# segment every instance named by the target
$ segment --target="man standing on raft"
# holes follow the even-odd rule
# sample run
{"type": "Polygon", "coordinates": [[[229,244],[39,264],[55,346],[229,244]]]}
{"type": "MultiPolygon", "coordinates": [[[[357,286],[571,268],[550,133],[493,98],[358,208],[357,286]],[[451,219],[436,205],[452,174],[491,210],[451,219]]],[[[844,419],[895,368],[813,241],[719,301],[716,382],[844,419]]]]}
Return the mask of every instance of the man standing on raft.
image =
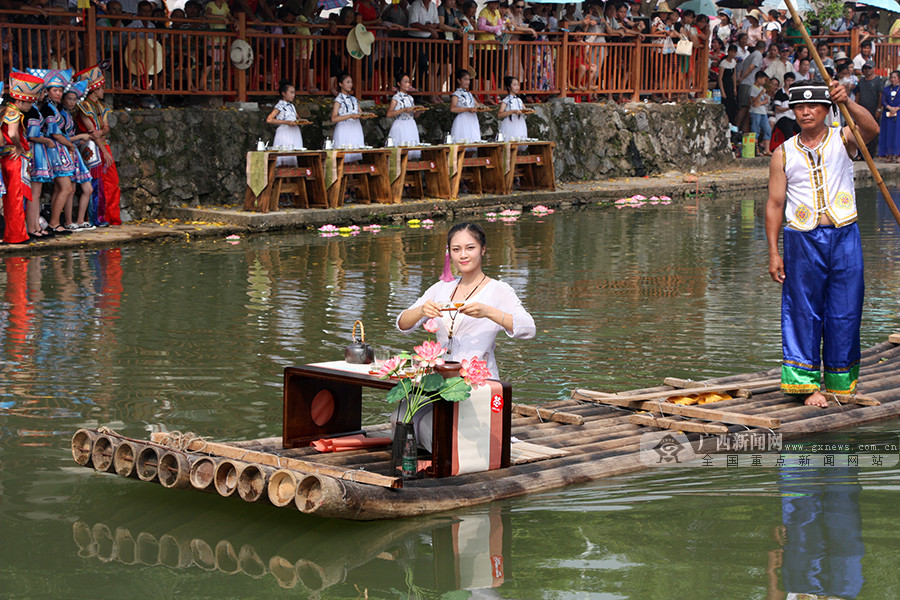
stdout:
{"type": "Polygon", "coordinates": [[[857,154],[857,144],[849,127],[832,127],[827,124],[832,103],[845,103],[866,143],[879,133],[879,126],[866,109],[850,99],[841,83],[833,81],[829,87],[821,83],[801,83],[790,88],[789,106],[794,110],[801,132],[776,149],[771,158],[769,190],[765,221],[769,258],[769,273],[773,280],[783,284],[782,305],[783,358],[781,388],[784,393],[804,397],[807,405],[826,407],[828,402],[820,389],[820,348],[824,339],[823,351],[826,392],[851,395],[856,390],[860,357],[860,326],[864,288],[862,251],[857,219],[852,158],[857,154]],[[783,238],[784,260],[779,254],[778,239],[784,217],[787,221],[783,238]]]}

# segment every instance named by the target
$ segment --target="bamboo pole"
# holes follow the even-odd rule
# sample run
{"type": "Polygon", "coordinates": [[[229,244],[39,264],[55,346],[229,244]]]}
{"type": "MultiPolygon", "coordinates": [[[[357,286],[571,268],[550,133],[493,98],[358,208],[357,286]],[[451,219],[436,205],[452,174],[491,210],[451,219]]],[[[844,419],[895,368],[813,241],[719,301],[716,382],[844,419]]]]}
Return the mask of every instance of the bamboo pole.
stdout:
{"type": "Polygon", "coordinates": [[[91,456],[93,446],[99,435],[96,431],[84,429],[78,429],[73,436],[71,442],[71,449],[73,458],[77,464],[87,467],[93,466],[91,456]]]}
{"type": "Polygon", "coordinates": [[[279,469],[272,474],[269,478],[267,488],[267,493],[270,501],[274,506],[283,507],[294,502],[298,481],[298,474],[292,471],[285,469],[279,469]]]}
{"type": "Polygon", "coordinates": [[[550,409],[528,405],[520,404],[514,404],[511,413],[531,417],[536,417],[543,421],[551,421],[559,423],[575,425],[584,425],[584,417],[570,413],[564,412],[560,412],[554,409],[550,409]]]}
{"type": "Polygon", "coordinates": [[[138,454],[135,467],[139,478],[144,481],[152,481],[157,478],[159,462],[161,453],[159,449],[153,446],[145,446],[138,454]]]}
{"type": "Polygon", "coordinates": [[[216,467],[214,475],[214,485],[217,492],[222,496],[226,497],[232,495],[237,489],[237,484],[240,474],[248,465],[248,463],[234,460],[222,460],[216,467]]]}
{"type": "Polygon", "coordinates": [[[238,494],[244,501],[251,502],[269,502],[267,491],[268,481],[275,469],[270,467],[265,467],[253,464],[250,464],[241,472],[238,478],[237,488],[238,494]]]}
{"type": "Polygon", "coordinates": [[[635,414],[628,418],[631,423],[644,426],[678,431],[708,433],[709,434],[724,434],[729,432],[729,428],[722,424],[680,420],[663,417],[655,417],[650,414],[635,414]]]}
{"type": "Polygon", "coordinates": [[[94,443],[91,452],[91,460],[95,469],[100,472],[110,471],[112,467],[114,454],[120,442],[121,441],[112,436],[104,435],[100,435],[94,443]]]}
{"type": "MultiPolygon", "coordinates": [[[[844,103],[839,103],[838,106],[847,124],[854,136],[859,150],[862,154],[871,173],[899,227],[900,225],[900,213],[876,166],[860,133],[857,126],[844,103]]],[[[827,72],[824,65],[810,36],[800,18],[792,1],[784,0],[791,14],[796,29],[800,31],[807,47],[825,83],[830,86],[832,79],[827,72]]]]}
{"type": "Polygon", "coordinates": [[[144,446],[127,440],[121,443],[116,449],[113,456],[113,466],[116,473],[123,477],[137,477],[135,466],[137,456],[144,446]]]}
{"type": "Polygon", "coordinates": [[[203,491],[208,489],[212,485],[216,467],[221,460],[210,457],[202,457],[191,465],[190,480],[192,485],[195,489],[203,491]]]}
{"type": "MultiPolygon", "coordinates": [[[[337,468],[306,461],[242,449],[224,444],[197,439],[190,443],[187,450],[220,456],[226,458],[255,462],[263,465],[288,469],[311,474],[319,473],[338,478],[344,478],[364,484],[393,488],[402,488],[402,481],[398,478],[386,476],[364,471],[337,468]]],[[[151,438],[154,442],[159,443],[166,438],[168,434],[156,432],[151,434],[151,438]]]]}
{"type": "Polygon", "coordinates": [[[191,486],[190,476],[192,464],[188,457],[182,452],[165,452],[159,460],[158,471],[158,477],[160,484],[167,488],[178,489],[183,489],[191,486]]]}

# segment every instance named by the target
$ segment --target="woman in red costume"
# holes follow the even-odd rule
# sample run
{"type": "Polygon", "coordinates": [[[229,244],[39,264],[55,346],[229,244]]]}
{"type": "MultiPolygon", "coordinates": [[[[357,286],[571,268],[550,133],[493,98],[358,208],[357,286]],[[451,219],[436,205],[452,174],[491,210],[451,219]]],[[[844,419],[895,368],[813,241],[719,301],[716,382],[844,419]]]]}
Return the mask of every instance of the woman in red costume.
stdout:
{"type": "Polygon", "coordinates": [[[0,149],[0,168],[7,192],[3,195],[3,209],[5,224],[3,235],[4,243],[13,244],[26,243],[30,238],[26,228],[25,213],[25,202],[32,202],[29,168],[29,145],[24,133],[23,121],[24,113],[29,110],[43,87],[43,79],[21,72],[10,73],[10,83],[9,96],[13,100],[4,106],[0,131],[3,137],[3,145],[0,149]]]}
{"type": "Polygon", "coordinates": [[[74,79],[88,81],[88,95],[78,106],[77,124],[80,131],[88,133],[99,152],[101,160],[100,164],[91,168],[93,191],[90,206],[92,224],[99,227],[121,224],[119,177],[107,138],[111,128],[108,122],[109,108],[102,103],[104,94],[103,85],[105,81],[101,70],[97,65],[76,73],[74,79]]]}

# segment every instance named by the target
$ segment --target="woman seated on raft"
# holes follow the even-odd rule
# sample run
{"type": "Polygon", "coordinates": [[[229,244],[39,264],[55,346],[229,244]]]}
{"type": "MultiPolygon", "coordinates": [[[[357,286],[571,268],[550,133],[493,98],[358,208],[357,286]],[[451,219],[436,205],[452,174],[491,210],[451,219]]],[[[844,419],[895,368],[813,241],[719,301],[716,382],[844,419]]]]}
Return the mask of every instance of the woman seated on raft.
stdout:
{"type": "MultiPolygon", "coordinates": [[[[534,320],[524,307],[511,286],[498,280],[490,278],[482,271],[482,262],[486,249],[486,236],[480,225],[469,223],[457,223],[448,232],[445,268],[440,280],[429,288],[413,305],[398,316],[396,324],[401,331],[410,331],[433,317],[439,327],[435,334],[438,342],[448,350],[443,359],[449,361],[459,361],[476,357],[486,362],[492,378],[499,378],[495,354],[495,338],[502,329],[509,337],[519,339],[532,339],[536,332],[534,320]],[[442,307],[451,303],[463,303],[459,310],[441,311],[442,307]],[[451,260],[460,276],[454,279],[450,271],[451,260]]],[[[414,420],[417,441],[430,451],[432,443],[432,409],[429,407],[416,413],[414,420]]]]}

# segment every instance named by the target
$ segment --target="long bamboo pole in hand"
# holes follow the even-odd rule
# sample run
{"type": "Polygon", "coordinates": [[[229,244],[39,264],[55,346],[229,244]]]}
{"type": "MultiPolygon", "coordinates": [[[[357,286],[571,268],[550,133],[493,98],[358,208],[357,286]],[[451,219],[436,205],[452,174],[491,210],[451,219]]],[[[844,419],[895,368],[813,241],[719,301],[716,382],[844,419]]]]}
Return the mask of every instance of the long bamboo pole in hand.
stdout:
{"type": "MultiPolygon", "coordinates": [[[[837,104],[856,141],[857,145],[865,160],[871,173],[896,221],[900,227],[900,213],[877,168],[860,133],[856,124],[852,118],[847,107],[843,102],[837,104]]],[[[826,85],[831,85],[832,79],[828,74],[813,42],[802,22],[791,0],[784,0],[792,16],[795,26],[801,33],[805,43],[826,85]]]]}

